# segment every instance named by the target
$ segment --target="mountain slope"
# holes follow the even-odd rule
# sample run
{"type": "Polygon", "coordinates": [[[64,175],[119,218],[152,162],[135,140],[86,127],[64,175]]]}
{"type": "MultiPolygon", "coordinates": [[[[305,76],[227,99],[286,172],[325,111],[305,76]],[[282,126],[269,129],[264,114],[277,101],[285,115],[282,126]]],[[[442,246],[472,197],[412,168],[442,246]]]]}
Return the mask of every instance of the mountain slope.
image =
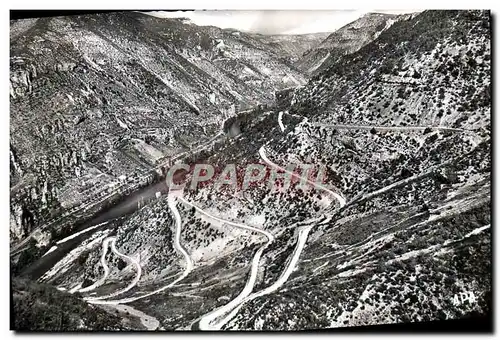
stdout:
{"type": "Polygon", "coordinates": [[[490,13],[477,11],[426,11],[411,20],[395,23],[371,43],[322,72],[294,93],[290,112],[308,119],[287,115],[283,119],[287,135],[283,140],[274,140],[268,156],[281,164],[292,162],[328,165],[330,181],[348,202],[344,208],[333,210],[332,220],[324,225],[318,224],[309,239],[295,273],[277,293],[251,302],[227,325],[227,329],[303,329],[311,324],[326,327],[335,327],[458,318],[489,313],[491,306],[491,220],[490,197],[491,148],[490,49],[490,13]],[[461,302],[456,296],[471,296],[469,302],[461,302]],[[417,130],[411,126],[428,127],[417,130]]]}
{"type": "Polygon", "coordinates": [[[357,52],[340,59],[339,63],[331,66],[311,79],[306,86],[298,88],[292,95],[292,111],[322,121],[342,124],[405,125],[435,125],[471,129],[490,128],[489,116],[490,92],[490,39],[486,14],[479,14],[475,12],[427,11],[408,21],[399,21],[375,40],[357,52]],[[418,37],[429,30],[426,36],[418,37]]]}
{"type": "MultiPolygon", "coordinates": [[[[245,123],[240,136],[208,158],[209,164],[247,164],[261,161],[259,151],[264,144],[267,157],[277,164],[325,164],[328,169],[328,183],[348,201],[342,209],[334,201],[325,207],[325,196],[317,190],[304,194],[294,191],[283,193],[270,191],[264,184],[244,192],[219,191],[209,187],[194,193],[186,193],[188,199],[220,216],[255,225],[275,236],[274,242],[264,250],[253,293],[264,291],[280,279],[294,255],[299,241],[301,227],[311,226],[309,236],[294,271],[278,289],[244,303],[239,311],[222,327],[235,330],[291,330],[447,319],[487,314],[491,308],[490,159],[490,100],[480,96],[475,107],[454,112],[454,108],[470,104],[470,97],[459,95],[466,84],[475,84],[472,99],[489,92],[489,13],[474,11],[426,11],[411,20],[396,23],[363,49],[315,77],[307,85],[296,90],[290,112],[309,119],[284,114],[285,131],[280,131],[278,111],[256,111],[241,118],[245,123]],[[453,113],[438,121],[440,88],[452,100],[440,102],[453,113]],[[470,302],[456,302],[461,293],[471,297],[470,302]],[[429,111],[418,111],[414,108],[424,102],[428,104],[429,111]],[[367,109],[380,101],[380,110],[367,109]],[[450,72],[437,77],[442,68],[450,72]],[[442,55],[449,49],[453,55],[442,55]],[[472,68],[470,60],[478,60],[472,68]]],[[[235,238],[216,234],[203,248],[206,256],[196,273],[186,278],[187,287],[173,287],[171,293],[182,297],[183,305],[190,305],[188,319],[195,319],[228,304],[241,292],[250,275],[252,258],[263,241],[256,240],[242,249],[223,246],[235,238]],[[218,286],[213,278],[214,271],[222,280],[218,286]],[[247,276],[242,275],[241,266],[246,263],[247,276]],[[186,295],[201,293],[204,300],[186,295]]],[[[167,327],[178,328],[189,327],[192,321],[175,318],[167,327]]],[[[133,304],[150,312],[155,308],[139,300],[133,304]]],[[[158,314],[176,317],[164,307],[158,314]]],[[[156,296],[159,302],[168,294],[156,296]]]]}
{"type": "Polygon", "coordinates": [[[133,319],[132,317],[117,313],[114,314],[108,313],[97,306],[88,305],[79,298],[68,293],[59,291],[55,287],[48,285],[40,284],[22,279],[14,278],[12,282],[12,307],[14,311],[13,324],[15,330],[20,331],[37,331],[41,330],[50,331],[86,331],[98,329],[109,331],[126,330],[130,330],[139,327],[140,323],[135,320],[127,324],[122,320],[133,319]]]}
{"type": "MultiPolygon", "coordinates": [[[[130,186],[137,187],[152,179],[150,169],[181,152],[189,150],[217,136],[226,118],[247,107],[271,101],[276,90],[305,83],[303,75],[254,37],[211,27],[200,27],[175,19],[161,19],[134,12],[116,13],[11,21],[11,72],[10,87],[11,109],[11,228],[13,241],[23,239],[37,227],[66,212],[81,209],[114,193],[123,194],[130,186]]],[[[35,234],[40,245],[47,244],[46,234],[35,234]]]]}
{"type": "Polygon", "coordinates": [[[318,45],[305,52],[303,56],[296,63],[297,67],[307,73],[312,74],[316,74],[327,67],[336,63],[341,56],[353,53],[372,41],[378,37],[382,32],[390,27],[396,21],[410,18],[412,16],[406,15],[394,15],[378,13],[368,13],[360,18],[342,27],[328,36],[325,40],[318,45]]]}
{"type": "Polygon", "coordinates": [[[311,34],[283,35],[269,35],[255,34],[256,38],[264,42],[270,50],[273,50],[282,55],[287,57],[290,63],[295,64],[304,54],[306,52],[316,47],[324,41],[331,33],[313,33],[311,34]]]}
{"type": "Polygon", "coordinates": [[[110,269],[103,284],[84,294],[85,299],[113,295],[101,303],[126,304],[158,319],[164,329],[207,329],[256,330],[297,330],[448,319],[487,314],[491,311],[491,118],[490,13],[486,11],[425,11],[407,20],[398,21],[365,46],[317,74],[307,84],[291,91],[275,105],[255,107],[225,121],[223,129],[240,133],[217,142],[202,151],[179,159],[189,164],[212,163],[219,173],[226,164],[236,164],[239,170],[249,164],[275,164],[284,167],[290,164],[323,165],[326,169],[326,183],[335,196],[316,185],[310,190],[299,189],[296,180],[286,192],[263,180],[243,191],[239,177],[236,189],[211,185],[156,199],[137,211],[86,236],[40,279],[66,290],[93,286],[105,275],[103,259],[110,269]],[[115,249],[103,254],[104,239],[115,236],[115,249]]]}

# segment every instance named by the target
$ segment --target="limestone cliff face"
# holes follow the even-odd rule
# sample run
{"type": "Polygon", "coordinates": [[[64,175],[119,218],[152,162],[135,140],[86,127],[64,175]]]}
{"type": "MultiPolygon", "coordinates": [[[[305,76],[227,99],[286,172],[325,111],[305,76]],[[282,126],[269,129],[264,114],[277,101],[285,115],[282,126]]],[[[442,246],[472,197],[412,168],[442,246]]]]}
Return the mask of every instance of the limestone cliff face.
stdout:
{"type": "Polygon", "coordinates": [[[309,74],[318,74],[320,71],[337,62],[340,57],[355,52],[361,48],[374,40],[384,31],[397,21],[411,18],[411,15],[394,15],[378,13],[368,13],[362,17],[346,25],[332,33],[318,45],[305,52],[303,56],[294,64],[300,69],[309,74]]]}
{"type": "Polygon", "coordinates": [[[11,102],[11,152],[12,206],[14,210],[23,209],[31,218],[21,218],[22,228],[16,227],[15,239],[26,237],[31,230],[64,212],[106,196],[120,185],[121,175],[135,180],[143,173],[172,156],[210,139],[220,132],[224,120],[240,110],[273,100],[275,91],[305,83],[305,76],[283,57],[286,53],[277,45],[271,49],[263,37],[211,27],[200,27],[178,19],[161,19],[134,12],[18,20],[11,22],[10,98],[11,102]]]}

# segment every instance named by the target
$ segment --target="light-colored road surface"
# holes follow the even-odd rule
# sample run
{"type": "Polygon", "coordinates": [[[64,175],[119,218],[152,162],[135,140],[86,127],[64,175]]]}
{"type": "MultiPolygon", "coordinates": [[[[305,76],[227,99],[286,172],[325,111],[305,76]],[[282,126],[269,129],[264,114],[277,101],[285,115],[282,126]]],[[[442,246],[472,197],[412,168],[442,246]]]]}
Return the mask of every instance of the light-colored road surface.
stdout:
{"type": "Polygon", "coordinates": [[[305,246],[308,236],[309,232],[314,225],[308,225],[299,228],[299,232],[297,242],[295,247],[291,258],[285,270],[281,274],[277,280],[270,286],[248,296],[244,299],[226,316],[215,326],[219,329],[233,318],[238,312],[244,304],[256,298],[272,293],[276,291],[287,281],[289,277],[295,269],[301,254],[305,246]]]}
{"type": "Polygon", "coordinates": [[[109,274],[110,271],[108,266],[106,262],[106,255],[108,250],[108,246],[109,242],[113,240],[113,237],[109,237],[105,239],[104,240],[102,244],[102,253],[100,261],[104,271],[103,277],[90,286],[83,288],[78,291],[81,292],[81,293],[91,291],[97,288],[103,284],[107,278],[109,274]]]}
{"type": "Polygon", "coordinates": [[[125,288],[104,296],[94,297],[89,297],[83,298],[89,302],[95,303],[95,301],[106,299],[117,296],[126,292],[136,286],[139,281],[142,274],[142,269],[138,260],[132,257],[119,252],[116,248],[116,237],[112,237],[110,241],[111,243],[111,249],[114,254],[128,262],[134,264],[136,268],[136,275],[133,281],[128,284],[125,288]]]}
{"type": "MultiPolygon", "coordinates": [[[[120,299],[114,300],[96,300],[88,301],[97,304],[122,304],[131,302],[148,297],[152,295],[157,294],[167,289],[172,287],[180,281],[184,279],[192,270],[194,266],[194,264],[190,256],[184,247],[180,243],[182,220],[178,210],[177,211],[175,196],[179,193],[170,191],[167,199],[169,208],[172,210],[174,217],[176,221],[176,232],[174,242],[174,246],[178,252],[180,252],[184,257],[186,263],[186,267],[183,273],[179,277],[169,284],[156,290],[143,295],[120,299]]],[[[124,292],[122,291],[120,294],[124,292]]],[[[115,296],[119,294],[115,294],[115,296]]]]}
{"type": "Polygon", "coordinates": [[[61,240],[56,242],[56,244],[61,244],[68,241],[69,240],[74,238],[81,234],[85,233],[96,228],[106,224],[109,222],[104,222],[99,224],[98,224],[85,229],[81,231],[75,233],[61,240]]]}
{"type": "Polygon", "coordinates": [[[225,224],[230,225],[235,227],[260,233],[266,236],[268,240],[272,242],[274,240],[274,236],[270,233],[264,230],[247,225],[222,219],[214,216],[202,209],[190,202],[186,200],[182,197],[179,197],[179,200],[184,203],[194,208],[199,212],[203,214],[212,219],[225,224]]]}
{"type": "Polygon", "coordinates": [[[235,310],[239,310],[240,306],[245,302],[249,295],[253,290],[256,280],[259,268],[260,259],[263,252],[271,242],[269,241],[257,250],[252,261],[250,273],[246,283],[243,289],[238,296],[231,301],[229,303],[202,316],[199,321],[198,326],[201,330],[219,330],[227,322],[225,319],[219,322],[212,324],[213,321],[222,316],[235,310]]]}
{"type": "Polygon", "coordinates": [[[457,132],[461,132],[468,131],[463,129],[453,128],[441,126],[381,126],[359,125],[348,125],[334,124],[312,123],[308,123],[312,126],[333,128],[338,129],[365,130],[369,130],[374,129],[377,131],[424,131],[425,129],[438,130],[457,132]]]}
{"type": "Polygon", "coordinates": [[[194,268],[194,263],[192,259],[186,249],[181,245],[180,240],[181,235],[182,219],[176,205],[176,196],[182,199],[182,191],[179,191],[175,194],[172,192],[169,193],[168,201],[168,205],[174,215],[176,222],[176,232],[174,241],[174,245],[177,250],[183,255],[186,262],[186,268],[185,272],[189,272],[194,268]]]}
{"type": "MultiPolygon", "coordinates": [[[[270,243],[270,241],[257,251],[253,259],[250,274],[246,284],[243,290],[237,297],[227,304],[201,317],[197,323],[197,327],[202,330],[219,330],[236,315],[243,305],[245,303],[261,296],[269,294],[280,288],[287,280],[295,268],[297,264],[308,237],[309,232],[313,225],[308,225],[299,229],[297,244],[290,260],[286,268],[275,283],[268,287],[258,292],[251,294],[257,277],[259,264],[262,253],[270,243]],[[218,318],[223,318],[217,322],[218,318]]],[[[307,182],[318,188],[327,192],[338,200],[341,207],[346,204],[345,199],[340,195],[317,183],[312,182],[306,178],[307,182]]],[[[259,154],[266,164],[293,175],[293,173],[277,165],[269,160],[265,153],[265,148],[263,145],[259,150],[259,154]]],[[[201,209],[197,209],[200,211],[204,213],[201,209]]],[[[243,227],[248,228],[248,226],[243,227]]]]}
{"type": "MultiPolygon", "coordinates": [[[[308,118],[300,115],[292,114],[285,112],[284,114],[294,117],[303,119],[305,123],[311,126],[333,128],[337,129],[358,130],[369,130],[374,129],[378,131],[423,131],[428,128],[432,130],[439,130],[457,132],[473,132],[473,131],[457,128],[453,128],[442,126],[388,126],[366,125],[358,125],[336,124],[330,124],[318,122],[309,122],[308,118]]],[[[282,119],[282,117],[278,119],[282,119]]]]}
{"type": "Polygon", "coordinates": [[[326,192],[335,198],[339,203],[341,208],[342,207],[346,204],[346,201],[344,197],[339,194],[334,192],[322,185],[318,183],[316,183],[304,177],[302,177],[297,174],[287,170],[274,163],[267,158],[264,145],[259,150],[259,154],[262,159],[263,159],[265,163],[269,165],[287,173],[298,177],[305,180],[308,183],[326,192]]]}
{"type": "Polygon", "coordinates": [[[204,315],[200,319],[197,326],[202,330],[218,330],[225,324],[220,322],[213,324],[211,323],[220,317],[225,315],[240,305],[248,296],[253,290],[256,280],[258,272],[260,260],[263,252],[274,240],[274,236],[267,231],[243,224],[221,219],[214,216],[193,204],[183,198],[178,198],[184,203],[196,209],[200,213],[205,215],[210,218],[219,222],[239,228],[252,231],[263,234],[267,238],[267,242],[257,250],[253,258],[249,275],[246,283],[239,295],[227,304],[204,315]]]}
{"type": "Polygon", "coordinates": [[[278,123],[280,127],[282,132],[284,132],[286,128],[285,127],[282,121],[283,113],[281,110],[278,115],[278,123]]]}
{"type": "MultiPolygon", "coordinates": [[[[56,242],[57,246],[58,245],[62,244],[82,234],[99,227],[109,222],[105,222],[103,223],[97,224],[95,225],[75,233],[63,239],[56,242]]],[[[56,246],[52,246],[42,257],[54,251],[59,247],[56,246]]]]}
{"type": "MultiPolygon", "coordinates": [[[[90,251],[95,248],[102,244],[103,240],[106,238],[107,234],[106,233],[100,236],[99,236],[87,243],[83,243],[79,246],[75,248],[68,253],[49,270],[44,273],[37,281],[44,282],[49,282],[55,275],[59,274],[63,274],[71,269],[71,264],[78,259],[81,254],[86,251],[90,251]]],[[[82,287],[78,287],[75,291],[76,291],[82,287]]]]}
{"type": "Polygon", "coordinates": [[[306,117],[294,114],[291,114],[287,112],[285,112],[283,113],[292,117],[300,118],[301,119],[305,122],[308,123],[308,118],[306,117]]]}
{"type": "MultiPolygon", "coordinates": [[[[109,274],[109,269],[105,259],[109,242],[113,253],[135,265],[137,269],[136,277],[128,286],[123,289],[108,295],[99,297],[89,297],[85,299],[90,303],[116,305],[132,302],[161,292],[174,286],[188,275],[194,269],[194,263],[186,249],[180,243],[182,219],[176,205],[177,200],[196,209],[200,213],[205,215],[216,221],[239,228],[259,233],[267,237],[267,242],[258,249],[253,258],[247,280],[243,289],[238,296],[226,304],[202,316],[197,322],[197,326],[202,330],[219,330],[235,317],[244,304],[257,298],[277,291],[289,278],[297,266],[301,254],[306,244],[310,230],[314,227],[313,223],[299,227],[297,234],[297,241],[293,252],[284,270],[273,284],[257,292],[252,293],[258,276],[260,261],[265,250],[274,240],[274,236],[267,231],[243,224],[218,218],[184,199],[181,191],[170,191],[167,199],[169,207],[175,219],[176,227],[174,242],[174,247],[185,259],[186,265],[184,272],[171,283],[161,288],[143,295],[114,300],[105,300],[125,293],[136,286],[140,279],[142,271],[139,261],[118,251],[115,244],[116,238],[108,238],[103,241],[102,248],[101,263],[104,269],[104,276],[91,286],[79,290],[79,292],[87,292],[95,289],[104,283],[109,274]]],[[[350,125],[311,123],[303,116],[291,115],[297,117],[301,117],[306,125],[341,129],[391,131],[422,131],[429,128],[433,130],[464,131],[466,130],[437,126],[407,126],[403,127],[350,125]]],[[[265,163],[274,168],[300,178],[315,187],[326,192],[337,200],[342,208],[346,203],[343,196],[318,183],[302,177],[270,161],[266,154],[265,145],[259,149],[259,154],[265,163]]],[[[278,113],[278,125],[283,133],[286,129],[283,123],[283,112],[278,113]]],[[[62,243],[85,232],[98,226],[94,226],[57,242],[62,243]]],[[[205,143],[187,152],[194,153],[206,147],[205,143]]],[[[210,144],[223,134],[219,133],[206,143],[210,144]]],[[[152,329],[158,327],[157,320],[154,324],[146,326],[152,329]]]]}

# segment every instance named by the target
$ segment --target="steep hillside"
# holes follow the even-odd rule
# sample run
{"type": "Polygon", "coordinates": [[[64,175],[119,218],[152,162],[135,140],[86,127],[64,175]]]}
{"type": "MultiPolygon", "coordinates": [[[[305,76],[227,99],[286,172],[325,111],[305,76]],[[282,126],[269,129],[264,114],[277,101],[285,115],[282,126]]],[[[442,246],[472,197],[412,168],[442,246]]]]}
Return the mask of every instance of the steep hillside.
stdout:
{"type": "Polygon", "coordinates": [[[108,313],[97,306],[89,305],[76,296],[58,290],[52,286],[28,281],[23,279],[15,278],[12,282],[11,288],[12,298],[12,307],[15,313],[12,321],[14,328],[19,331],[37,331],[41,330],[50,331],[85,331],[99,329],[107,331],[126,330],[130,330],[140,326],[140,321],[136,320],[132,323],[126,323],[123,319],[133,319],[133,317],[124,315],[117,313],[112,314],[108,313]]]}
{"type": "Polygon", "coordinates": [[[317,74],[331,65],[337,63],[339,58],[345,55],[353,53],[377,38],[382,32],[390,27],[395,21],[408,19],[412,16],[406,15],[396,15],[377,13],[368,13],[360,18],[344,26],[332,33],[323,41],[318,45],[305,52],[304,55],[294,64],[300,69],[309,74],[317,74]]]}
{"type": "Polygon", "coordinates": [[[288,35],[285,34],[281,35],[268,35],[256,34],[255,37],[267,44],[269,49],[281,54],[287,58],[290,63],[294,64],[301,59],[304,53],[315,48],[323,42],[331,33],[314,33],[312,34],[288,35]]]}
{"type": "Polygon", "coordinates": [[[399,21],[375,40],[357,52],[343,58],[337,63],[311,79],[306,86],[301,87],[291,94],[292,112],[326,123],[368,125],[428,125],[470,129],[479,131],[490,131],[490,39],[487,13],[443,11],[427,11],[408,21],[399,21]]]}
{"type": "Polygon", "coordinates": [[[301,116],[284,115],[283,124],[287,127],[285,140],[275,140],[268,149],[268,157],[278,164],[297,163],[326,164],[330,171],[330,181],[347,200],[347,206],[334,211],[331,220],[317,224],[312,231],[296,271],[277,293],[256,299],[246,305],[226,327],[232,329],[302,329],[311,324],[327,327],[335,327],[457,318],[488,313],[491,307],[491,233],[490,185],[491,177],[490,19],[489,12],[469,11],[427,11],[410,20],[396,23],[370,44],[323,72],[294,93],[292,112],[301,116]],[[464,303],[459,296],[470,296],[464,303]]]}
{"type": "MultiPolygon", "coordinates": [[[[160,19],[133,12],[104,14],[20,20],[11,22],[11,68],[10,87],[11,109],[11,235],[14,242],[25,238],[37,227],[62,214],[88,209],[88,205],[144,184],[151,179],[150,170],[175,155],[218,137],[224,120],[244,108],[271,101],[276,90],[305,83],[303,75],[287,63],[264,43],[250,35],[211,27],[200,27],[175,19],[160,19]]],[[[47,244],[46,234],[34,234],[40,245],[47,244]]]]}
{"type": "Polygon", "coordinates": [[[124,305],[155,319],[163,329],[219,330],[297,330],[450,319],[488,315],[491,311],[491,59],[490,13],[486,11],[426,11],[393,23],[360,49],[341,56],[304,85],[284,92],[277,102],[243,111],[220,124],[232,136],[211,142],[199,152],[186,154],[176,159],[190,165],[205,163],[213,165],[216,178],[228,164],[235,164],[236,184],[212,180],[199,187],[163,193],[131,214],[56,244],[45,257],[25,258],[32,265],[29,274],[43,282],[79,294],[89,303],[110,308],[124,305]],[[283,180],[268,181],[274,168],[282,176],[291,164],[300,168],[287,191],[283,180]],[[266,170],[262,178],[246,188],[243,176],[249,164],[266,170]],[[306,175],[307,165],[324,167],[325,179],[312,185],[319,171],[306,175]],[[305,180],[309,188],[300,185],[305,180]]]}

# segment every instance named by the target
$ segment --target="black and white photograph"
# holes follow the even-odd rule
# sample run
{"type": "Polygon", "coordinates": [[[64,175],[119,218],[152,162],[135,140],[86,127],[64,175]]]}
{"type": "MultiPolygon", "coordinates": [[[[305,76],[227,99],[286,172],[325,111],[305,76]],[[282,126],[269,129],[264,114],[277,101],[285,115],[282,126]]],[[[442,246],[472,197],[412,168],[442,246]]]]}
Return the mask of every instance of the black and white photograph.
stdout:
{"type": "Polygon", "coordinates": [[[490,10],[175,10],[9,11],[9,187],[10,330],[18,332],[112,332],[343,331],[437,327],[491,329],[492,301],[492,38],[494,17],[490,10]]]}

